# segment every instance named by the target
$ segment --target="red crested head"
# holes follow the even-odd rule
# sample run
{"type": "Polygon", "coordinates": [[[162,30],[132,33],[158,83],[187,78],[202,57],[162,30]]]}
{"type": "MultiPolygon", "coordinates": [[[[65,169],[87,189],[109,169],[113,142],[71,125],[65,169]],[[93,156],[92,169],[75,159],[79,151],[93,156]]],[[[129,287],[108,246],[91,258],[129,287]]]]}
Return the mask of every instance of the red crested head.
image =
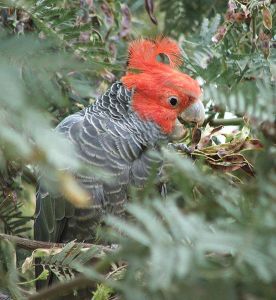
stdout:
{"type": "Polygon", "coordinates": [[[128,66],[126,75],[122,77],[123,84],[129,89],[134,91],[132,102],[133,110],[137,112],[141,118],[153,121],[157,123],[165,133],[169,133],[173,130],[177,117],[184,111],[194,103],[197,102],[201,92],[198,82],[187,75],[179,71],[178,68],[182,61],[181,56],[181,52],[176,42],[168,38],[157,38],[155,41],[142,39],[132,42],[129,47],[129,55],[128,66]],[[163,55],[168,59],[168,64],[158,61],[159,55],[163,55]]]}

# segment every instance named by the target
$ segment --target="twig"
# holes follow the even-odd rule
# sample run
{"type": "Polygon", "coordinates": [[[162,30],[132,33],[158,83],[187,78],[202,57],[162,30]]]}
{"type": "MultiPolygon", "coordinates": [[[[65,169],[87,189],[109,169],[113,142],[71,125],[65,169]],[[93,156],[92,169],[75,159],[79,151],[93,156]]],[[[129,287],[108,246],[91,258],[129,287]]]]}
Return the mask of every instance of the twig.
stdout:
{"type": "Polygon", "coordinates": [[[243,125],[244,123],[244,119],[242,118],[231,118],[229,119],[214,119],[210,121],[210,125],[213,126],[217,126],[221,125],[226,126],[234,126],[243,125]]]}
{"type": "MultiPolygon", "coordinates": [[[[65,246],[67,244],[61,243],[55,243],[33,240],[5,234],[0,234],[0,240],[8,240],[14,243],[19,247],[27,250],[32,251],[39,248],[44,248],[48,249],[55,248],[61,248],[65,246]]],[[[115,251],[111,248],[113,247],[106,246],[87,243],[76,243],[76,245],[79,245],[85,248],[95,247],[102,251],[106,253],[109,253],[115,251]]]]}
{"type": "Polygon", "coordinates": [[[252,44],[251,53],[255,53],[254,52],[256,49],[256,10],[254,10],[252,16],[252,44]]]}
{"type": "Polygon", "coordinates": [[[58,297],[60,299],[61,296],[65,296],[67,295],[73,290],[77,288],[95,287],[95,281],[86,277],[82,275],[81,275],[69,281],[61,282],[63,283],[54,284],[46,289],[40,291],[40,292],[30,296],[27,300],[33,300],[54,299],[58,297]]]}
{"type": "Polygon", "coordinates": [[[119,267],[113,271],[107,274],[106,279],[110,278],[111,277],[118,272],[124,269],[126,269],[127,265],[128,264],[125,264],[119,267]]]}
{"type": "Polygon", "coordinates": [[[209,123],[215,118],[216,115],[216,112],[212,111],[209,116],[205,119],[203,126],[203,127],[207,126],[205,125],[209,123]]]}

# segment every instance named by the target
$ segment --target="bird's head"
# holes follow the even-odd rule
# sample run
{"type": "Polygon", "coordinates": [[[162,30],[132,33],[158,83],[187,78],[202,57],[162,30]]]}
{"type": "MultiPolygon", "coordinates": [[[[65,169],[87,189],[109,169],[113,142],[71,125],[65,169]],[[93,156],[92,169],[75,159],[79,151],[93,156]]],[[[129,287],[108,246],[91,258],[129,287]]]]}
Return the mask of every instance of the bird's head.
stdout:
{"type": "Polygon", "coordinates": [[[181,63],[181,52],[176,42],[168,38],[158,38],[155,40],[142,39],[132,42],[129,47],[129,53],[128,66],[126,75],[122,77],[123,84],[129,89],[134,91],[132,99],[132,108],[141,118],[155,122],[161,127],[164,132],[168,134],[172,133],[178,117],[180,117],[186,121],[202,124],[204,120],[204,107],[199,98],[201,94],[201,90],[198,82],[187,75],[179,71],[178,67],[181,63]],[[164,63],[159,61],[160,56],[164,56],[168,63],[164,63]]]}

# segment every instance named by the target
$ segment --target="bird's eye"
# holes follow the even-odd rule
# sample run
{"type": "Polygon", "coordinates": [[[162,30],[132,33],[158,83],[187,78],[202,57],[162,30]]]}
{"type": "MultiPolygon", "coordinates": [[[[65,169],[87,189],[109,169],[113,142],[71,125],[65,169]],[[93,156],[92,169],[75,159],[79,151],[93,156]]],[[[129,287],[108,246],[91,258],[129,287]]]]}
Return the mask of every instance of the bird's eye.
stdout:
{"type": "Polygon", "coordinates": [[[176,107],[178,105],[179,101],[177,97],[176,96],[172,96],[168,98],[168,102],[169,102],[171,106],[176,107]]]}

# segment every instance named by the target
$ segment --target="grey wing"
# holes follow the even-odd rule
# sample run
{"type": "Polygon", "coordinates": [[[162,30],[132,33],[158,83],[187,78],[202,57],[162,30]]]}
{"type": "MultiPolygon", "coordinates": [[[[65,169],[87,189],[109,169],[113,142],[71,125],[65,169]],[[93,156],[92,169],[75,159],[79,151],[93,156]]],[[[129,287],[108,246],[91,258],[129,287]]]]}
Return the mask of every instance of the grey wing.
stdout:
{"type": "MultiPolygon", "coordinates": [[[[62,240],[61,237],[67,221],[67,218],[71,218],[74,214],[74,207],[67,201],[61,196],[57,197],[52,195],[47,191],[45,190],[39,185],[37,190],[36,199],[36,207],[34,227],[34,238],[38,240],[53,242],[58,242],[62,240]]],[[[64,119],[57,127],[56,130],[64,135],[68,138],[68,133],[71,127],[76,123],[82,122],[85,113],[81,111],[64,119]]]]}
{"type": "MultiPolygon", "coordinates": [[[[67,219],[72,217],[74,214],[74,207],[67,201],[61,196],[57,197],[52,195],[47,191],[45,190],[39,185],[37,190],[36,199],[36,206],[34,226],[34,238],[37,240],[52,242],[57,242],[62,241],[62,235],[67,222],[67,219]]],[[[58,125],[57,130],[66,136],[67,136],[71,126],[76,123],[81,122],[83,118],[83,112],[81,112],[70,116],[66,118],[58,125]]]]}
{"type": "Polygon", "coordinates": [[[91,196],[91,204],[89,209],[75,210],[75,217],[68,223],[72,230],[77,227],[78,235],[84,235],[84,230],[101,220],[106,213],[113,213],[119,215],[123,213],[124,209],[124,204],[127,199],[127,186],[129,182],[129,172],[131,164],[131,158],[126,155],[127,140],[126,133],[117,128],[116,122],[98,114],[90,114],[85,117],[82,124],[76,124],[70,129],[69,138],[74,142],[79,160],[85,164],[90,170],[89,174],[79,172],[75,176],[80,184],[88,191],[91,196]],[[97,178],[97,170],[106,172],[105,180],[103,177],[97,178]]]}
{"type": "MultiPolygon", "coordinates": [[[[73,217],[75,209],[72,204],[67,201],[61,196],[55,196],[51,195],[48,191],[44,190],[42,186],[39,185],[37,189],[36,198],[36,207],[34,223],[34,238],[37,240],[49,242],[58,242],[65,241],[63,236],[66,231],[66,227],[69,219],[73,217]]],[[[81,121],[83,117],[83,113],[78,113],[78,114],[70,116],[63,121],[56,129],[67,136],[68,131],[73,124],[81,121]]],[[[36,286],[37,290],[47,286],[53,279],[52,273],[46,281],[36,281],[36,286]]],[[[37,277],[43,270],[42,266],[40,264],[40,260],[36,258],[36,264],[35,271],[37,277]]]]}
{"type": "Polygon", "coordinates": [[[102,220],[104,215],[109,212],[120,214],[124,212],[123,205],[127,198],[127,185],[129,181],[129,172],[130,164],[129,157],[124,157],[126,149],[121,145],[124,144],[120,139],[126,140],[125,134],[117,129],[113,122],[102,116],[90,113],[86,115],[85,111],[69,116],[58,125],[57,130],[63,134],[69,140],[74,144],[78,158],[91,171],[87,174],[86,172],[79,172],[73,175],[81,185],[91,196],[91,203],[89,208],[85,209],[79,209],[75,208],[61,196],[55,197],[40,187],[37,193],[37,199],[34,229],[35,238],[43,241],[60,242],[58,241],[66,242],[73,239],[90,241],[95,239],[96,232],[96,228],[102,220]],[[108,181],[96,177],[97,170],[103,170],[109,173],[108,181]]]}
{"type": "Polygon", "coordinates": [[[37,240],[51,242],[58,242],[62,241],[62,235],[67,222],[67,219],[72,217],[74,214],[74,207],[67,201],[61,196],[59,197],[55,197],[48,193],[44,193],[41,188],[39,188],[36,195],[36,207],[34,227],[34,238],[37,240]]]}

